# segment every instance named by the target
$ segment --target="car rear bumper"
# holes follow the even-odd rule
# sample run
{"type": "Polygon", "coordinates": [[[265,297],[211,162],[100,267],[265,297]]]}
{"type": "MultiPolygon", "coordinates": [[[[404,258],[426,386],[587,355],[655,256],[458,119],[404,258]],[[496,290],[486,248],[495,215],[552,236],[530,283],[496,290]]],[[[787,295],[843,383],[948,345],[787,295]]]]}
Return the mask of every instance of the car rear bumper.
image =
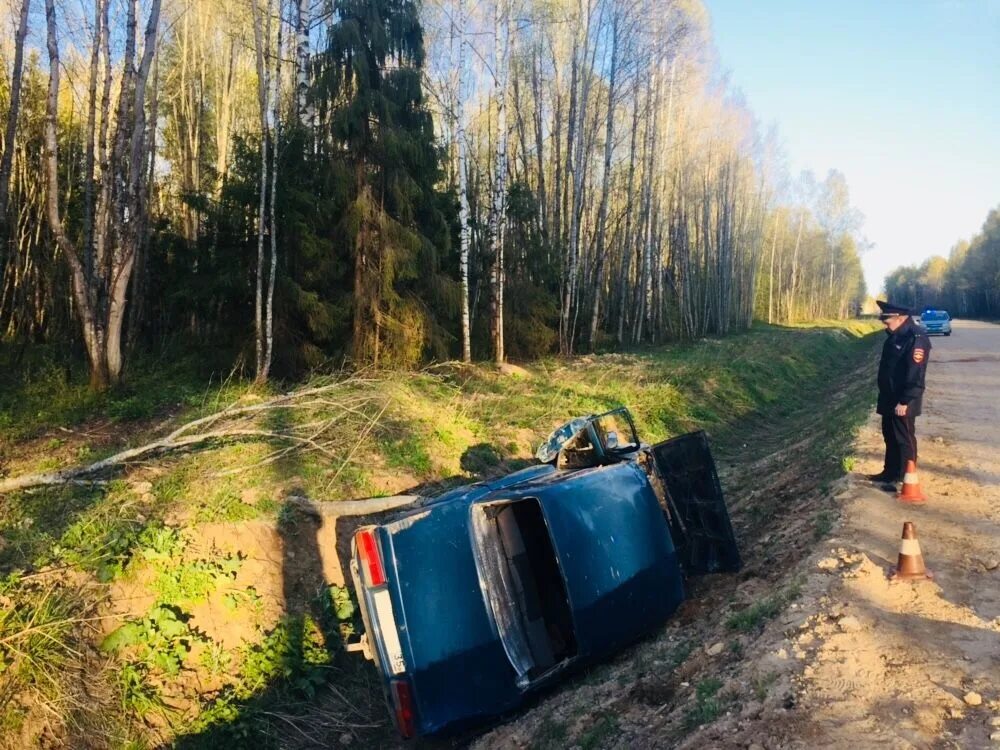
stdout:
{"type": "Polygon", "coordinates": [[[415,699],[411,675],[407,673],[407,665],[403,654],[398,623],[389,588],[386,584],[368,586],[369,580],[362,571],[362,561],[358,551],[355,537],[352,542],[350,570],[365,630],[362,640],[361,649],[366,657],[375,662],[382,678],[384,694],[390,713],[394,718],[397,731],[406,740],[417,734],[419,720],[415,707],[415,699]]]}
{"type": "Polygon", "coordinates": [[[355,544],[352,540],[352,554],[350,564],[351,573],[367,638],[367,646],[364,650],[366,657],[374,661],[386,680],[406,672],[406,665],[399,636],[397,620],[388,586],[370,587],[365,584],[361,571],[361,562],[355,544]]]}

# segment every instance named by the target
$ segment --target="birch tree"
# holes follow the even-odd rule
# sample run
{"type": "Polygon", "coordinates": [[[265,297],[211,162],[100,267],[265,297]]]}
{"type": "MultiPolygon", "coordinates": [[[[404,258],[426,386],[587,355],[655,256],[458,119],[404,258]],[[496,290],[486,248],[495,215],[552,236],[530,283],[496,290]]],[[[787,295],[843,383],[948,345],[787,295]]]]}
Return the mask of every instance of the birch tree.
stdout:
{"type": "Polygon", "coordinates": [[[273,356],[273,302],[277,261],[277,230],[275,218],[275,197],[277,182],[277,153],[279,117],[280,67],[282,39],[281,0],[275,6],[272,0],[264,0],[263,9],[258,0],[253,0],[252,6],[257,74],[257,83],[261,134],[259,198],[257,220],[257,253],[255,299],[256,363],[256,382],[263,383],[268,379],[273,356]],[[272,24],[276,25],[276,42],[272,32],[272,24]],[[269,259],[265,258],[265,246],[269,247],[269,259]]]}
{"type": "Polygon", "coordinates": [[[497,122],[494,160],[493,193],[489,232],[492,247],[491,284],[491,325],[494,361],[498,364],[504,362],[504,248],[508,135],[506,115],[506,96],[510,58],[510,0],[495,0],[494,47],[495,53],[494,92],[497,122]]]}
{"type": "Polygon", "coordinates": [[[469,273],[470,234],[469,222],[470,218],[468,192],[468,149],[464,106],[466,86],[466,0],[458,0],[457,17],[458,52],[457,59],[457,94],[454,106],[454,125],[453,129],[457,143],[457,177],[459,204],[460,279],[461,291],[461,325],[462,359],[466,362],[471,362],[471,331],[469,273]]]}
{"type": "Polygon", "coordinates": [[[139,19],[137,0],[128,2],[125,35],[125,49],[121,64],[121,79],[112,150],[113,156],[107,170],[105,198],[102,235],[110,240],[108,244],[98,246],[92,271],[84,264],[79,248],[66,232],[59,203],[60,195],[57,129],[60,59],[54,0],[46,0],[45,6],[49,63],[49,86],[46,110],[45,141],[45,165],[48,221],[54,237],[69,266],[74,299],[81,321],[83,337],[91,369],[91,383],[96,390],[120,383],[123,367],[122,334],[127,304],[127,294],[148,205],[147,176],[151,156],[146,121],[147,83],[156,45],[160,6],[159,0],[152,0],[142,41],[141,53],[137,48],[139,19]]]}
{"type": "Polygon", "coordinates": [[[20,108],[24,45],[28,29],[28,16],[30,8],[30,0],[22,0],[14,44],[14,57],[11,78],[9,104],[3,144],[3,153],[0,159],[0,224],[6,224],[9,190],[16,132],[20,108]]]}

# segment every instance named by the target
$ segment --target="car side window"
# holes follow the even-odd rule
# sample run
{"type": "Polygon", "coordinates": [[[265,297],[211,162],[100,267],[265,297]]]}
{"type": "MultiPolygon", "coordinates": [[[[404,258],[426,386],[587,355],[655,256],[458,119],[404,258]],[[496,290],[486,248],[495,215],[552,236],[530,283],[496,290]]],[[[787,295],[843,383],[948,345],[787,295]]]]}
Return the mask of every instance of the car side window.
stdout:
{"type": "Polygon", "coordinates": [[[593,467],[599,464],[598,453],[592,443],[587,429],[581,429],[561,447],[557,460],[557,469],[576,469],[593,467]]]}

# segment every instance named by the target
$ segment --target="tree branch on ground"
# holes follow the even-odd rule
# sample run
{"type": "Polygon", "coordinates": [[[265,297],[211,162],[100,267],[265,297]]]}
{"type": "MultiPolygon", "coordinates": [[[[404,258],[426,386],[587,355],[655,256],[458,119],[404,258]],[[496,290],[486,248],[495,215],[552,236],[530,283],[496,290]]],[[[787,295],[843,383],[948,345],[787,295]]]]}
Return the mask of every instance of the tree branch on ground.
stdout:
{"type": "MultiPolygon", "coordinates": [[[[388,405],[383,403],[373,417],[364,413],[363,407],[373,402],[375,397],[363,396],[339,400],[330,398],[329,394],[374,382],[355,377],[286,393],[254,404],[234,404],[219,411],[184,423],[163,437],[136,447],[126,449],[87,465],[69,467],[56,471],[22,475],[0,480],[0,494],[47,486],[58,486],[80,482],[126,466],[151,456],[215,443],[245,440],[270,440],[292,444],[276,452],[282,456],[295,449],[317,451],[331,458],[339,455],[332,441],[323,441],[322,437],[349,415],[364,418],[368,423],[358,439],[363,441],[388,405]],[[306,413],[313,409],[324,409],[324,419],[308,419],[301,423],[290,423],[287,427],[261,426],[256,422],[260,417],[284,410],[306,413]]],[[[356,444],[348,454],[348,461],[357,449],[356,444]]]]}

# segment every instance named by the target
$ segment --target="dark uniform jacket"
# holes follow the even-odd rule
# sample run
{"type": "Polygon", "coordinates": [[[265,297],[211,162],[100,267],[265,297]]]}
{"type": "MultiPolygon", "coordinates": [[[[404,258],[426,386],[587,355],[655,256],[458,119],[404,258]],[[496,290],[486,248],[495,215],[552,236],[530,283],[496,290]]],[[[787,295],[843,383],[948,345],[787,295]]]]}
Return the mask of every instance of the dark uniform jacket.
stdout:
{"type": "Polygon", "coordinates": [[[910,318],[899,329],[889,334],[883,346],[878,373],[878,390],[877,414],[891,414],[898,403],[908,405],[908,414],[915,417],[921,413],[926,371],[931,345],[928,337],[922,328],[910,318]]]}

